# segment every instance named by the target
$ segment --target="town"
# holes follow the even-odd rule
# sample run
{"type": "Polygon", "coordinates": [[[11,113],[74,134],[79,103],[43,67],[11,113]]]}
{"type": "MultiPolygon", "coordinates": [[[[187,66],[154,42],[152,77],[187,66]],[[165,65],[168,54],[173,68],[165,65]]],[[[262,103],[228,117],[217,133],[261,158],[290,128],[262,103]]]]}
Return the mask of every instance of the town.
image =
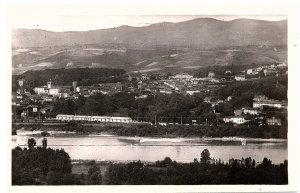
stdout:
{"type": "Polygon", "coordinates": [[[286,124],[287,106],[286,86],[283,88],[285,82],[280,84],[279,79],[287,79],[287,64],[283,63],[279,64],[273,64],[249,68],[236,72],[221,67],[215,71],[207,69],[206,77],[200,77],[187,72],[174,74],[170,73],[165,74],[145,73],[125,73],[121,75],[122,77],[121,81],[113,81],[106,83],[94,83],[90,85],[80,85],[78,80],[72,80],[72,85],[65,85],[60,83],[54,79],[41,81],[40,85],[35,86],[33,81],[30,82],[23,78],[16,79],[12,97],[12,108],[13,106],[12,118],[14,122],[38,122],[41,120],[78,121],[109,122],[142,123],[165,125],[172,124],[182,124],[191,125],[219,123],[230,123],[234,125],[247,125],[251,124],[262,125],[279,126],[286,124]],[[66,110],[61,110],[57,109],[58,101],[72,102],[81,100],[86,102],[81,105],[85,106],[88,98],[92,98],[98,95],[107,96],[119,96],[121,92],[130,95],[132,103],[139,103],[159,96],[163,98],[175,94],[182,96],[201,98],[203,103],[208,104],[201,107],[203,112],[210,112],[203,118],[199,118],[200,114],[193,109],[186,109],[187,113],[177,112],[170,115],[155,113],[151,115],[144,113],[130,113],[131,106],[118,108],[118,112],[95,110],[86,111],[66,110]],[[251,92],[251,87],[249,90],[250,96],[246,96],[246,99],[242,99],[244,93],[239,93],[238,88],[256,82],[260,83],[265,80],[276,80],[276,83],[270,86],[283,91],[283,97],[279,98],[268,96],[262,92],[251,92]],[[106,117],[117,117],[113,119],[103,119],[106,117]],[[236,89],[235,93],[231,93],[232,89],[236,89]],[[92,117],[98,116],[98,119],[92,117]]]}

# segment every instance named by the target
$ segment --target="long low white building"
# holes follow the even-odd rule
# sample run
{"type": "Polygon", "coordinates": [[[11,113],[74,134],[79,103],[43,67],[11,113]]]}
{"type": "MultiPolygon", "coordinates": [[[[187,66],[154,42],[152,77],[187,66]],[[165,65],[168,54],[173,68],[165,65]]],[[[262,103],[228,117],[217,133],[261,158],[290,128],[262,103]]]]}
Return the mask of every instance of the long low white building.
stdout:
{"type": "Polygon", "coordinates": [[[131,123],[132,121],[133,120],[129,117],[119,117],[101,116],[93,116],[75,115],[70,115],[58,114],[56,117],[57,120],[66,121],[85,121],[102,122],[113,122],[118,123],[116,122],[123,123],[131,123]]]}

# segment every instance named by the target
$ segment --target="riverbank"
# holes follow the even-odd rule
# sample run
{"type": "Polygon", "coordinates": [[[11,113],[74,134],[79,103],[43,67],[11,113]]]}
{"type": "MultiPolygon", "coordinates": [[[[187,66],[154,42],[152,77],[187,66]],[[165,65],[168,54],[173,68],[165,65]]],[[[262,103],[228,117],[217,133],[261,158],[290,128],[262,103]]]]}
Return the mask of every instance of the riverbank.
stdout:
{"type": "Polygon", "coordinates": [[[147,137],[170,138],[176,138],[180,137],[185,138],[197,137],[204,138],[220,138],[227,137],[228,139],[240,137],[244,138],[279,139],[287,139],[287,128],[279,126],[251,126],[249,127],[244,125],[240,126],[224,125],[213,126],[193,125],[171,125],[163,126],[157,125],[157,126],[145,124],[125,124],[121,125],[115,124],[81,124],[72,122],[61,125],[54,125],[24,124],[12,125],[13,131],[23,128],[22,129],[33,131],[35,130],[48,131],[62,131],[73,132],[79,134],[93,134],[106,133],[112,135],[123,136],[136,137],[147,137]]]}
{"type": "Polygon", "coordinates": [[[237,136],[227,137],[214,137],[216,138],[208,137],[171,137],[173,138],[167,137],[147,137],[133,136],[135,137],[127,136],[120,136],[105,132],[99,133],[82,133],[66,131],[41,130],[37,130],[31,131],[32,130],[19,129],[21,130],[17,130],[16,134],[18,135],[36,137],[44,137],[42,133],[47,132],[48,137],[80,137],[78,136],[87,137],[119,137],[124,140],[132,140],[140,143],[155,142],[168,142],[175,143],[192,141],[196,141],[200,139],[204,141],[208,141],[239,142],[244,142],[242,141],[251,142],[287,142],[287,139],[275,138],[246,138],[237,136]]]}

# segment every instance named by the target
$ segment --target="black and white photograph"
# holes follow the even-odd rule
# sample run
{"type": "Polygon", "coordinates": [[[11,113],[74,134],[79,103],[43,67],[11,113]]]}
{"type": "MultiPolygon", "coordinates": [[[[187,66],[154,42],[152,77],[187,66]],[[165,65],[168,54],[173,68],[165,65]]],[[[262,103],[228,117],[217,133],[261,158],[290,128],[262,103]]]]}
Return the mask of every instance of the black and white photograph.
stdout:
{"type": "Polygon", "coordinates": [[[279,187],[290,184],[290,154],[289,137],[290,129],[297,129],[290,126],[288,111],[291,104],[288,95],[290,66],[289,59],[289,18],[287,14],[203,14],[179,14],[104,14],[96,11],[96,7],[84,12],[69,11],[63,12],[44,9],[13,7],[10,17],[10,44],[11,91],[10,106],[11,110],[10,137],[11,173],[9,181],[13,187],[38,186],[79,186],[144,185],[274,185],[279,187]]]}

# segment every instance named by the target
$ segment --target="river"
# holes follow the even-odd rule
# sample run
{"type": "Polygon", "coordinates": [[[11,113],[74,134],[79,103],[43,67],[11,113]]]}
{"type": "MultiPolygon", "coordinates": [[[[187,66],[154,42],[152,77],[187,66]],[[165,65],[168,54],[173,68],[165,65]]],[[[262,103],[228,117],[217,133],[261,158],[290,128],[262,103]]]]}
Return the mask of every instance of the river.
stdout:
{"type": "MultiPolygon", "coordinates": [[[[173,160],[180,162],[192,162],[194,158],[199,158],[204,148],[209,150],[212,158],[219,159],[226,161],[232,158],[239,159],[249,157],[253,158],[258,162],[262,161],[265,156],[270,159],[275,163],[281,163],[287,159],[287,140],[281,140],[244,139],[234,138],[155,138],[133,137],[127,137],[108,135],[81,135],[73,133],[57,132],[49,132],[52,134],[48,138],[48,147],[56,149],[64,149],[70,156],[72,160],[92,160],[128,161],[136,160],[147,161],[154,161],[161,160],[168,156],[173,160]]],[[[12,136],[12,147],[20,146],[21,147],[26,147],[28,138],[35,138],[38,146],[41,146],[43,137],[40,135],[41,131],[28,131],[18,130],[17,135],[12,136]]]]}

